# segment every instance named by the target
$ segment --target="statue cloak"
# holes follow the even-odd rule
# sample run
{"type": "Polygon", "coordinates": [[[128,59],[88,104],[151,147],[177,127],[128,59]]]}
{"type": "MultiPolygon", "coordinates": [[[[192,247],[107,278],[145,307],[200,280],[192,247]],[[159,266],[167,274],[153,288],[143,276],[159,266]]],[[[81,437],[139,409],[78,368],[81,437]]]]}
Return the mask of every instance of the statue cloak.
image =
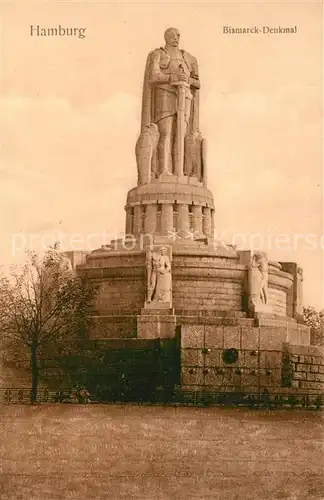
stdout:
{"type": "MultiPolygon", "coordinates": [[[[153,55],[158,50],[162,51],[167,54],[166,49],[161,47],[160,49],[156,49],[150,52],[147,58],[144,75],[143,85],[142,104],[141,132],[152,123],[154,123],[154,104],[155,100],[154,97],[155,85],[150,82],[151,63],[153,55]]],[[[196,59],[191,55],[181,49],[182,56],[190,72],[190,78],[197,82],[197,86],[191,85],[191,92],[193,97],[191,105],[190,120],[188,126],[187,135],[199,130],[199,93],[198,64],[196,59]]]]}

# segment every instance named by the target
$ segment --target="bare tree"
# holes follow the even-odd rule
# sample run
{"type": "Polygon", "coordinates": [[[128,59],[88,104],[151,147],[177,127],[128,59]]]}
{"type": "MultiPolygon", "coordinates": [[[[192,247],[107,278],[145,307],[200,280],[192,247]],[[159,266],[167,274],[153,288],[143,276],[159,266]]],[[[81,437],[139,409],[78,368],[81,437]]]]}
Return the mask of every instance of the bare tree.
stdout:
{"type": "Polygon", "coordinates": [[[316,310],[313,306],[309,306],[304,308],[304,320],[307,325],[311,328],[312,340],[312,344],[323,346],[324,344],[324,309],[320,310],[316,310]]]}
{"type": "Polygon", "coordinates": [[[39,350],[49,342],[59,343],[68,339],[88,327],[95,290],[87,281],[77,276],[66,256],[54,244],[41,259],[35,252],[28,251],[26,263],[21,267],[13,268],[9,276],[0,277],[0,332],[6,339],[27,347],[30,357],[30,361],[32,381],[31,401],[36,403],[39,374],[39,350]]]}

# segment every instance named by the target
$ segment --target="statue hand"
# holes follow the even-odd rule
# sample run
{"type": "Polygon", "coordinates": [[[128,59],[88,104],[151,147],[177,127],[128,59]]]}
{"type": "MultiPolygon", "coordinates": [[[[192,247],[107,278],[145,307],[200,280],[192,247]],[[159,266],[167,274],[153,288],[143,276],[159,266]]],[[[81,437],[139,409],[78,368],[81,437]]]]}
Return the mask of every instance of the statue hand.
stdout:
{"type": "Polygon", "coordinates": [[[180,73],[179,76],[179,80],[182,81],[186,81],[184,82],[189,83],[189,76],[185,73],[180,73]]]}
{"type": "Polygon", "coordinates": [[[179,84],[179,82],[182,82],[189,83],[189,77],[187,74],[183,73],[179,73],[175,74],[172,74],[170,79],[170,83],[173,85],[179,84]]]}

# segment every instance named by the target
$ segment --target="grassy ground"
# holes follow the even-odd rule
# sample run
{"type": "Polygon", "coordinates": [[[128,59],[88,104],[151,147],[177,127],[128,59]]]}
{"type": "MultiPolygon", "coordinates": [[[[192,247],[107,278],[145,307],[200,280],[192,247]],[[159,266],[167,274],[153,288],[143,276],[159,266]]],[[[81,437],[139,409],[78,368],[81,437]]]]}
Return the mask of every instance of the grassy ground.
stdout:
{"type": "Polygon", "coordinates": [[[0,500],[57,500],[74,499],[91,500],[136,499],[140,500],[191,499],[286,499],[297,500],[324,499],[323,463],[323,412],[281,410],[277,411],[215,408],[184,408],[126,405],[53,405],[36,406],[0,406],[0,413],[2,425],[0,447],[1,473],[0,500]]]}

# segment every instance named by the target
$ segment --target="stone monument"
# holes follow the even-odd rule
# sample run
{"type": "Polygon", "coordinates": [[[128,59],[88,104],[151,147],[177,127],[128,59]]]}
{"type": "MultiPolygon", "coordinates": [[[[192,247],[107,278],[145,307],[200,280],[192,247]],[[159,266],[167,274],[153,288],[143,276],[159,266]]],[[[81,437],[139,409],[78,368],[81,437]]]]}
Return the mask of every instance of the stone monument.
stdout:
{"type": "Polygon", "coordinates": [[[200,85],[197,60],[189,53],[179,48],[179,30],[170,27],[165,33],[165,46],[154,50],[148,54],[144,74],[141,131],[135,147],[138,175],[138,185],[128,193],[126,208],[126,233],[137,238],[141,235],[160,236],[172,236],[191,238],[195,235],[201,237],[213,237],[214,207],[212,194],[207,190],[206,142],[199,129],[199,93],[200,85]]]}
{"type": "MultiPolygon", "coordinates": [[[[287,375],[283,376],[283,361],[300,355],[300,360],[311,349],[309,329],[302,323],[302,270],[294,263],[270,261],[264,252],[239,251],[231,245],[222,244],[214,239],[214,197],[207,187],[206,142],[199,127],[199,93],[203,85],[200,81],[197,59],[187,51],[180,49],[180,35],[178,29],[170,28],[164,33],[165,45],[148,53],[144,72],[141,127],[135,148],[138,182],[127,194],[126,205],[125,239],[114,240],[108,245],[91,252],[77,269],[79,273],[101,284],[96,302],[91,338],[99,341],[131,343],[135,346],[147,341],[162,342],[166,339],[174,344],[179,356],[179,379],[176,383],[183,390],[203,392],[220,390],[230,392],[254,392],[261,389],[280,391],[287,382],[287,375]]],[[[323,376],[300,378],[291,371],[291,387],[300,390],[307,388],[318,390],[323,376]]],[[[313,354],[319,362],[323,353],[313,354]]]]}

